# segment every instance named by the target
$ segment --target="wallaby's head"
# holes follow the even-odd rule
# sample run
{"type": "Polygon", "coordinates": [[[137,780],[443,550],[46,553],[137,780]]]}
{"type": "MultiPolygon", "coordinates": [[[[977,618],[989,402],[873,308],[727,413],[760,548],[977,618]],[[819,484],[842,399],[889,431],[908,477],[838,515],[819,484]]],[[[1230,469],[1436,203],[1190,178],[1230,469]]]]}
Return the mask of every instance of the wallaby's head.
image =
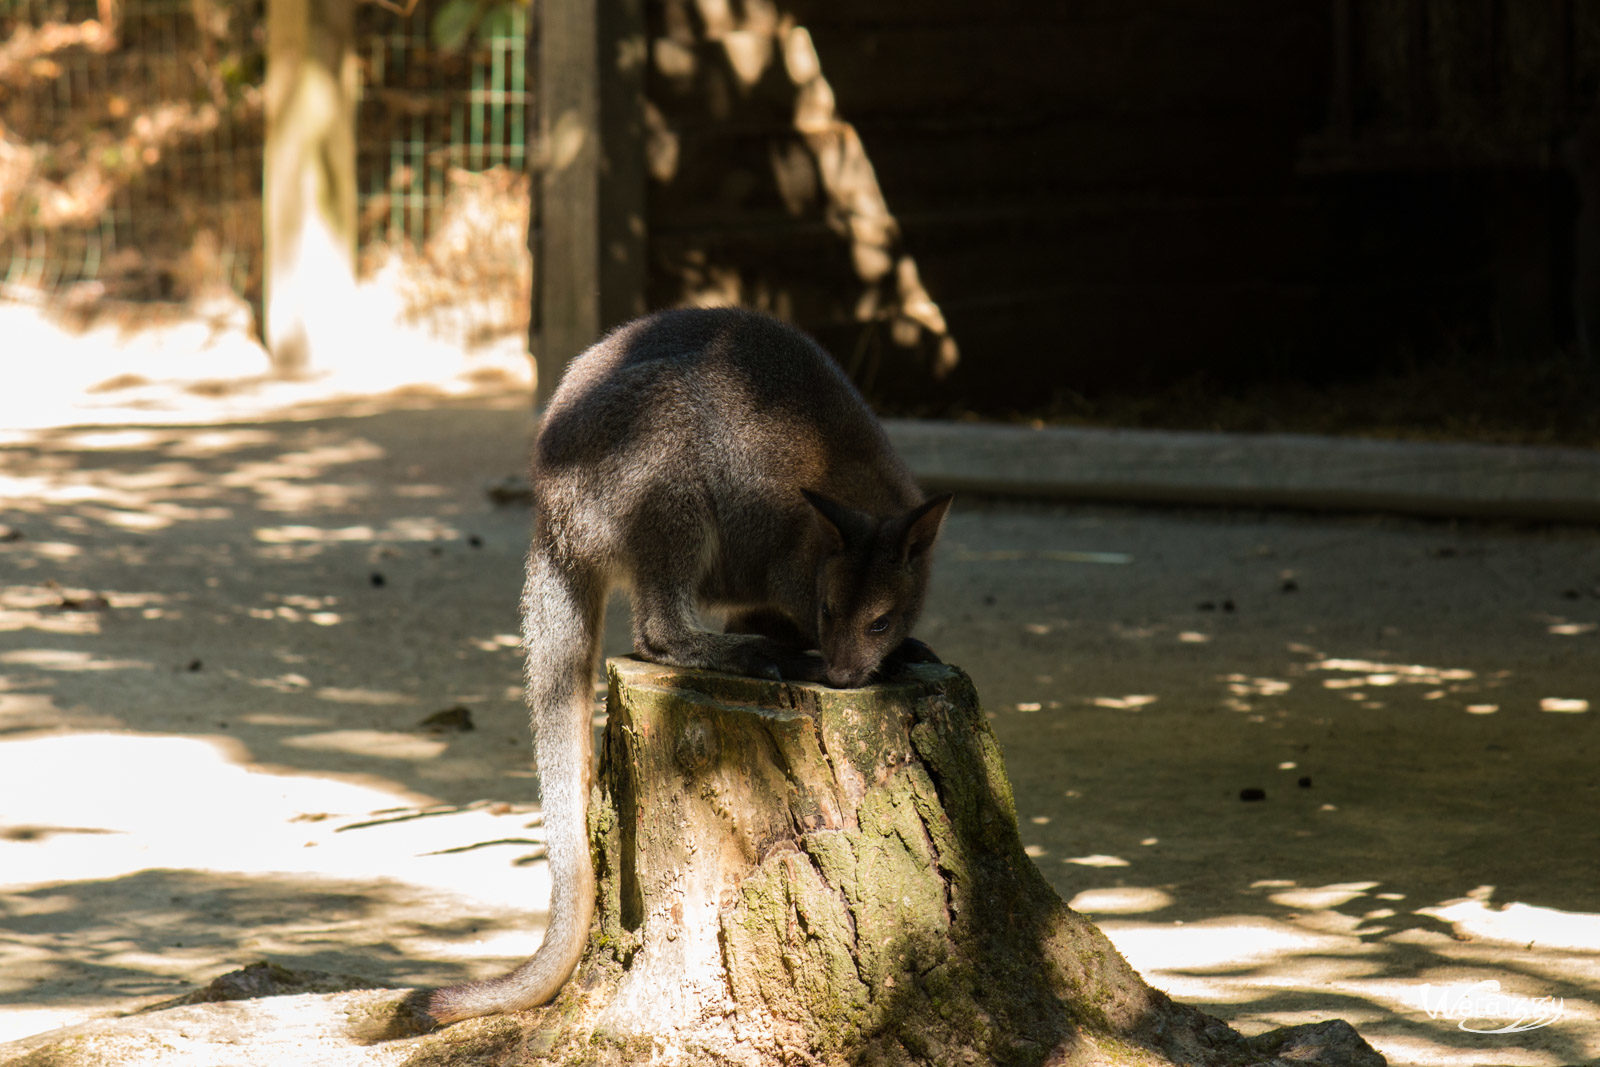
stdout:
{"type": "Polygon", "coordinates": [[[842,689],[866,685],[886,657],[908,637],[922,609],[929,574],[931,550],[953,497],[948,494],[937,496],[899,515],[881,518],[849,507],[814,492],[804,491],[823,533],[825,547],[816,574],[817,630],[829,684],[842,689]]]}

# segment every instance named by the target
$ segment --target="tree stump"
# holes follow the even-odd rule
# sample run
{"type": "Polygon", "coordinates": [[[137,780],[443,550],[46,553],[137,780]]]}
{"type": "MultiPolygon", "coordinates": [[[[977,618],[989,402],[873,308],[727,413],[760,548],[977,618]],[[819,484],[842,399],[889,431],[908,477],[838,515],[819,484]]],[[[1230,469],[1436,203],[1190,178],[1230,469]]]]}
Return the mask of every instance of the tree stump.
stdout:
{"type": "MultiPolygon", "coordinates": [[[[1384,1063],[1343,1021],[1291,1028],[1251,1039],[1147,986],[1095,926],[1063,904],[1023,851],[1000,752],[968,678],[952,666],[920,666],[905,681],[857,691],[783,684],[617,659],[609,662],[608,722],[591,810],[591,840],[597,854],[598,909],[589,947],[572,980],[552,1005],[529,1015],[515,1062],[770,1064],[1314,1064],[1368,1067],[1384,1063]]],[[[469,1048],[471,1027],[483,1026],[504,1055],[503,1021],[479,1020],[454,1027],[469,1048]]]]}
{"type": "Polygon", "coordinates": [[[1203,1067],[1382,1067],[1384,1061],[1343,1021],[1280,1029],[1251,1039],[1147,986],[1096,928],[1057,898],[1022,849],[1001,756],[968,678],[951,666],[918,666],[904,682],[855,691],[781,684],[613,659],[602,766],[592,798],[590,836],[598,858],[597,917],[585,957],[554,1003],[533,1012],[474,1019],[435,1031],[424,1012],[425,991],[347,991],[362,982],[257,964],[147,1014],[87,1023],[0,1047],[0,1063],[22,1067],[95,1067],[239,1061],[370,1067],[675,1064],[714,1067],[814,1065],[1199,1065],[1203,1067]]]}

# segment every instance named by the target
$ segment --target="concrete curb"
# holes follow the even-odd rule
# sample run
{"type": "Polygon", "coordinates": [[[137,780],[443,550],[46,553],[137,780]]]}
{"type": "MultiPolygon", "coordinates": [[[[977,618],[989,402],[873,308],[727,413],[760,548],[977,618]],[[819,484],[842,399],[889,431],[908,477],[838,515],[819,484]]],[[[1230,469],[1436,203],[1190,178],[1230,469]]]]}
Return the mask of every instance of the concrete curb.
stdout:
{"type": "Polygon", "coordinates": [[[888,435],[926,488],[1105,502],[1217,505],[1393,513],[1434,517],[1503,518],[1600,524],[1600,449],[1405,442],[1292,435],[1251,435],[1017,426],[888,419],[888,435]]]}

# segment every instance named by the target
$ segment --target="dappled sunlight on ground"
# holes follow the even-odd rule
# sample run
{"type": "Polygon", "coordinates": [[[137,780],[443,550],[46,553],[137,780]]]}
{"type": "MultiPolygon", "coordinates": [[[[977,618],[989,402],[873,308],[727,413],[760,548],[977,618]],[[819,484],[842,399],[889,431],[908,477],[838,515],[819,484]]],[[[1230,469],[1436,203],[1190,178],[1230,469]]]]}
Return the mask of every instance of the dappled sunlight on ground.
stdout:
{"type": "MultiPolygon", "coordinates": [[[[485,487],[521,471],[530,421],[524,392],[419,402],[410,394],[238,420],[234,400],[124,424],[16,426],[0,442],[0,1037],[165,996],[260,958],[405,984],[491,973],[535,946],[546,893],[516,630],[527,513],[494,503],[485,487]]],[[[1397,1064],[1572,1064],[1600,1058],[1599,828],[1600,562],[1594,531],[985,504],[963,499],[949,520],[920,636],[972,675],[1006,754],[1027,852],[1064,898],[1095,918],[1154,984],[1256,1032],[1281,1023],[1347,1017],[1397,1064]],[[1563,1017],[1538,1029],[1498,1035],[1469,1032],[1423,1006],[1424,989],[1470,988],[1495,980],[1505,996],[1564,998],[1563,1017]]],[[[612,610],[608,652],[627,650],[626,612],[612,610]]]]}
{"type": "MultiPolygon", "coordinates": [[[[9,361],[27,367],[26,384],[0,391],[0,443],[20,439],[26,431],[64,425],[126,426],[130,424],[235,422],[270,414],[382,410],[385,397],[408,396],[414,400],[532,394],[532,368],[522,335],[503,335],[490,344],[471,347],[439,340],[420,324],[408,323],[394,279],[382,275],[361,284],[351,305],[340,310],[345,320],[363,324],[351,344],[299,381],[274,380],[266,352],[251,333],[248,308],[234,296],[218,296],[208,305],[176,307],[161,315],[130,306],[122,319],[113,310],[86,324],[71,312],[39,301],[0,300],[0,334],[9,361]]],[[[186,445],[192,451],[239,446],[228,430],[219,429],[186,445]]],[[[117,448],[136,447],[140,431],[114,430],[105,437],[117,448]]]]}
{"type": "Polygon", "coordinates": [[[1151,983],[1252,1033],[1291,1023],[1347,1018],[1395,1064],[1575,1064],[1600,1058],[1600,956],[1591,946],[1599,920],[1600,742],[1592,709],[1600,695],[1600,647],[1588,625],[1600,621],[1600,536],[1593,531],[1239,515],[1045,508],[954,513],[923,638],[972,671],[1006,753],[1028,852],[1064,898],[1095,920],[1151,983]],[[1047,537],[1061,558],[1011,548],[1047,537]],[[1114,568],[1089,562],[1110,551],[1127,558],[1114,568]],[[1462,1018],[1475,1005],[1496,1019],[1462,1018]],[[1531,1023],[1497,1016],[1528,1010],[1531,1023]]]}
{"type": "Polygon", "coordinates": [[[514,636],[526,513],[494,506],[482,487],[521,469],[529,418],[526,393],[515,389],[473,399],[366,398],[358,416],[232,423],[238,406],[222,401],[214,424],[200,421],[201,398],[174,394],[184,417],[138,425],[12,429],[0,450],[0,1040],[173,994],[258,958],[412,985],[456,980],[483,966],[470,961],[529,953],[537,943],[547,889],[514,636]],[[429,727],[429,715],[459,707],[467,729],[429,727]]]}
{"type": "MultiPolygon", "coordinates": [[[[1560,913],[1513,904],[1505,912],[1539,916],[1535,923],[1523,923],[1512,937],[1490,938],[1483,925],[1470,930],[1457,923],[1432,932],[1409,928],[1393,936],[1370,935],[1364,918],[1342,909],[1355,904],[1357,910],[1403,894],[1366,894],[1360,887],[1378,888],[1377,883],[1312,887],[1268,894],[1286,909],[1274,915],[1207,918],[1192,922],[1142,923],[1119,915],[1094,911],[1095,896],[1084,893],[1075,903],[1098,921],[1129,961],[1154,984],[1177,997],[1220,1010],[1226,1005],[1250,1019],[1247,1030],[1338,1015],[1352,1022],[1391,1062],[1565,1064],[1589,1060],[1600,1027],[1594,992],[1600,988],[1600,967],[1591,948],[1570,943],[1586,939],[1599,916],[1560,913]],[[1501,999],[1487,1004],[1472,993],[1490,984],[1501,999]],[[1523,944],[1523,935],[1536,929],[1548,940],[1523,944]]],[[[1462,902],[1433,908],[1409,908],[1416,915],[1460,914],[1462,902]]],[[[1393,906],[1373,909],[1369,915],[1382,918],[1396,915],[1393,906]]],[[[1501,924],[1502,935],[1514,933],[1512,923],[1501,924]]]]}
{"type": "Polygon", "coordinates": [[[216,958],[331,960],[371,974],[377,966],[393,980],[424,980],[451,951],[457,915],[494,916],[510,927],[524,952],[537,941],[534,903],[549,894],[541,876],[515,861],[542,853],[542,832],[532,805],[441,806],[377,776],[271,773],[251,768],[249,751],[235,740],[100,733],[34,735],[0,743],[0,865],[6,936],[0,943],[0,1041],[73,1020],[108,995],[147,997],[173,993],[196,980],[195,967],[216,958]],[[30,987],[43,980],[79,990],[48,1010],[27,1007],[30,987]]]}
{"type": "Polygon", "coordinates": [[[1600,915],[1572,912],[1517,903],[1497,904],[1493,902],[1494,886],[1483,886],[1471,891],[1462,899],[1428,908],[1419,909],[1418,914],[1431,916],[1447,923],[1465,937],[1600,954],[1600,915]]]}

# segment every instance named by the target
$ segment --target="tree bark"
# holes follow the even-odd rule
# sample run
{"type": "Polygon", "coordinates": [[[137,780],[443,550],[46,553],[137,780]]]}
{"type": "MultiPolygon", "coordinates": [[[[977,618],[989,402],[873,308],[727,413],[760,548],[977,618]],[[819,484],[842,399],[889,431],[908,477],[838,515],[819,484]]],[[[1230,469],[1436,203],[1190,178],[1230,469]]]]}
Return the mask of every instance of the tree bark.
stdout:
{"type": "Polygon", "coordinates": [[[644,82],[648,51],[643,2],[634,0],[563,0],[541,5],[537,21],[541,158],[536,162],[533,321],[529,338],[536,365],[535,404],[547,403],[568,362],[603,333],[645,312],[645,261],[644,82]]]}
{"type": "Polygon", "coordinates": [[[1384,1063],[1344,1022],[1281,1030],[1248,1042],[1225,1025],[1148,987],[1095,926],[1062,903],[1023,851],[1002,757],[968,677],[952,666],[917,667],[904,682],[856,691],[774,683],[618,659],[609,662],[608,720],[590,821],[599,877],[597,920],[586,957],[556,1003],[533,1017],[526,1052],[560,1061],[598,1062],[674,1052],[690,1062],[714,1064],[864,1063],[909,1064],[1269,1063],[1286,1054],[1296,1063],[1375,1065],[1384,1063]]]}

